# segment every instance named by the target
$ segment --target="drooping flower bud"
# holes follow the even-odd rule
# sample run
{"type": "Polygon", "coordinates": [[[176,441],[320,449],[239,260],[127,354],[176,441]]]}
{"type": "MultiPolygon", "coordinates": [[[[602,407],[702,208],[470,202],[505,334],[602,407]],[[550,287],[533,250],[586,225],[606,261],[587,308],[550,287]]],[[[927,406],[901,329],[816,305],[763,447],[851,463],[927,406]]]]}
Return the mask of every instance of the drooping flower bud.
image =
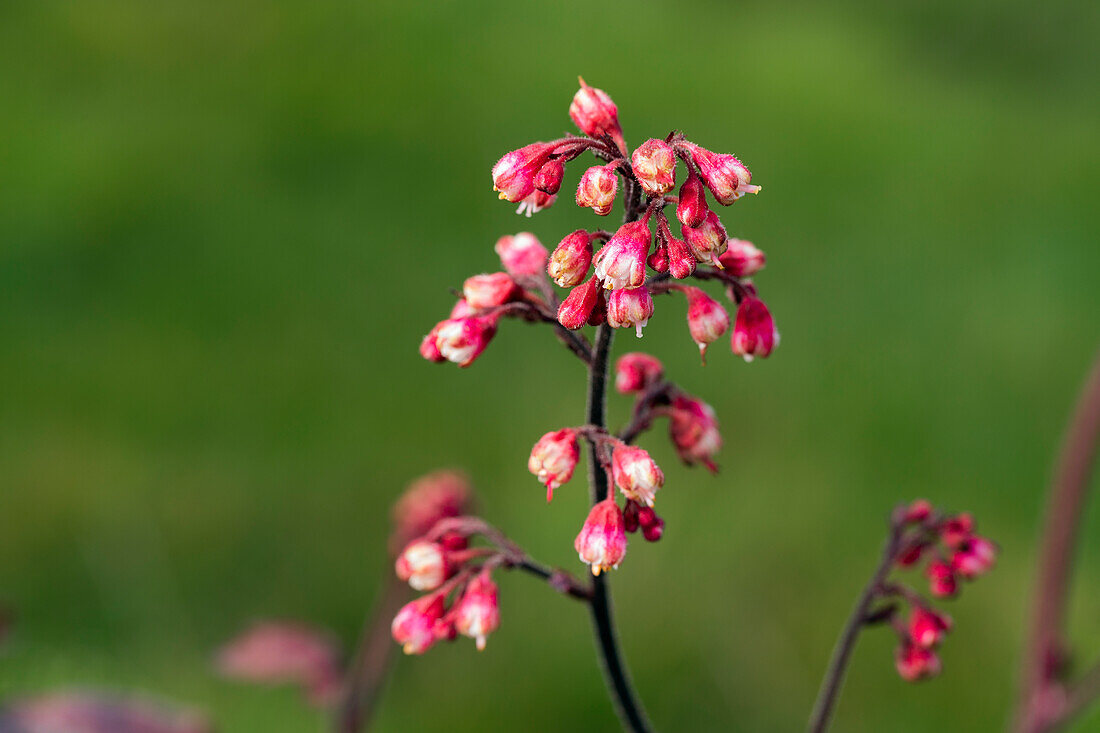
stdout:
{"type": "Polygon", "coordinates": [[[620,393],[625,394],[644,391],[661,379],[663,375],[663,366],[659,360],[645,353],[640,352],[626,353],[617,361],[615,369],[615,387],[620,393]]]}
{"type": "Polygon", "coordinates": [[[639,221],[623,224],[605,245],[596,254],[594,259],[596,276],[602,281],[607,289],[636,288],[645,283],[645,274],[646,258],[652,241],[647,218],[639,221]]]}
{"type": "Polygon", "coordinates": [[[424,654],[436,641],[435,627],[438,620],[444,615],[444,598],[442,594],[434,593],[414,600],[404,606],[396,615],[391,626],[391,632],[395,641],[402,646],[405,654],[424,654]]]}
{"type": "Polygon", "coordinates": [[[705,221],[709,210],[706,201],[703,183],[695,173],[692,167],[688,165],[689,171],[688,178],[680,188],[676,212],[677,218],[684,227],[697,227],[705,221]]]}
{"type": "Polygon", "coordinates": [[[560,306],[557,315],[559,323],[567,329],[576,330],[584,326],[593,312],[597,302],[600,290],[598,279],[594,276],[589,281],[581,285],[576,286],[563,301],[560,306]]]}
{"type": "Polygon", "coordinates": [[[752,361],[754,357],[766,358],[779,342],[779,334],[775,327],[774,321],[763,301],[752,295],[746,295],[738,308],[731,340],[731,346],[733,353],[740,355],[747,361],[752,361]]]}
{"type": "Polygon", "coordinates": [[[925,570],[925,574],[929,581],[930,594],[938,598],[946,598],[953,597],[957,591],[957,580],[951,565],[940,560],[934,560],[928,564],[925,570]]]}
{"type": "Polygon", "coordinates": [[[546,264],[548,252],[535,236],[528,232],[521,232],[515,235],[506,235],[497,241],[494,248],[507,272],[514,277],[534,276],[540,274],[546,264]]]}
{"type": "Polygon", "coordinates": [[[536,189],[549,195],[554,195],[558,193],[563,179],[565,170],[564,163],[560,158],[549,160],[539,171],[534,180],[534,185],[536,189]]]}
{"type": "Polygon", "coordinates": [[[451,574],[452,569],[440,544],[423,540],[418,540],[411,543],[404,549],[395,562],[395,570],[399,579],[408,583],[414,590],[429,591],[437,589],[451,574]]]}
{"type": "Polygon", "coordinates": [[[551,156],[555,143],[536,142],[506,154],[493,166],[492,175],[495,191],[499,191],[499,198],[515,203],[523,200],[535,192],[535,177],[551,156]]]}
{"type": "Polygon", "coordinates": [[[634,327],[638,338],[642,338],[642,330],[654,312],[654,305],[652,297],[647,287],[643,286],[637,288],[613,290],[608,297],[607,314],[608,323],[614,328],[634,327]]]}
{"type": "Polygon", "coordinates": [[[487,636],[499,627],[500,619],[498,600],[498,589],[487,571],[483,570],[469,582],[460,600],[456,603],[454,611],[454,625],[459,633],[476,640],[476,646],[479,651],[485,648],[487,636]]]}
{"type": "Polygon", "coordinates": [[[644,449],[621,444],[614,449],[612,456],[612,472],[614,481],[626,497],[648,507],[653,506],[655,494],[663,485],[664,476],[661,470],[644,449]]]}
{"type": "Polygon", "coordinates": [[[557,195],[551,195],[535,189],[531,194],[521,200],[516,212],[518,215],[525,215],[528,219],[535,213],[551,207],[556,200],[557,195]]]}
{"type": "Polygon", "coordinates": [[[753,275],[765,266],[766,260],[764,253],[747,240],[733,238],[727,240],[727,251],[720,256],[719,260],[722,266],[734,277],[747,277],[753,275]]]}
{"type": "Polygon", "coordinates": [[[690,396],[679,394],[673,399],[670,407],[669,418],[670,437],[680,457],[686,464],[691,465],[700,462],[713,472],[717,472],[717,467],[713,459],[721,448],[722,440],[715,412],[709,404],[690,396]]]}
{"type": "Polygon", "coordinates": [[[424,336],[420,345],[419,350],[420,355],[425,359],[431,362],[440,363],[447,361],[446,357],[443,356],[439,350],[437,344],[438,334],[440,329],[450,321],[443,321],[436,324],[428,334],[424,336]]]}
{"type": "Polygon", "coordinates": [[[684,279],[693,274],[696,268],[697,260],[691,249],[684,240],[669,236],[668,243],[669,273],[676,279],[684,279]]]}
{"type": "Polygon", "coordinates": [[[653,521],[642,526],[642,533],[645,540],[649,542],[657,542],[662,538],[665,525],[663,518],[658,517],[654,517],[653,521]]]}
{"type": "Polygon", "coordinates": [[[684,147],[689,150],[703,180],[717,201],[725,206],[731,204],[746,193],[758,193],[761,187],[751,184],[751,172],[739,159],[732,155],[715,153],[690,143],[684,143],[684,147]]]}
{"type": "Polygon", "coordinates": [[[437,348],[446,359],[457,364],[461,367],[467,367],[484,351],[495,334],[499,317],[491,315],[480,317],[471,317],[446,321],[441,326],[437,335],[437,348]]]}
{"type": "Polygon", "coordinates": [[[693,228],[683,226],[682,231],[685,240],[698,262],[710,264],[721,267],[719,256],[725,252],[727,247],[727,232],[715,212],[708,212],[705,220],[700,226],[693,228]]]}
{"type": "Polygon", "coordinates": [[[581,86],[574,96],[569,111],[570,118],[584,134],[594,138],[609,135],[625,153],[626,147],[617,115],[617,106],[603,90],[587,86],[582,77],[578,78],[581,86]]]}
{"type": "Polygon", "coordinates": [[[648,256],[647,261],[648,266],[658,273],[663,273],[668,271],[669,264],[668,259],[668,252],[667,245],[659,240],[657,246],[654,251],[648,256]]]}
{"type": "Polygon", "coordinates": [[[941,667],[940,660],[933,650],[921,647],[909,642],[904,642],[896,649],[895,656],[896,669],[903,680],[912,682],[933,677],[939,674],[941,667]]]}
{"type": "Polygon", "coordinates": [[[566,428],[556,431],[551,431],[542,436],[533,448],[528,461],[528,469],[547,487],[547,502],[552,501],[553,491],[571,479],[579,458],[579,448],[574,430],[566,428]]]}
{"type": "Polygon", "coordinates": [[[463,287],[463,295],[466,302],[470,307],[479,310],[498,306],[510,301],[517,291],[516,283],[508,273],[502,272],[476,275],[465,280],[463,287]]]}
{"type": "Polygon", "coordinates": [[[693,287],[685,287],[684,292],[688,301],[687,320],[691,337],[697,343],[705,363],[705,353],[709,344],[721,337],[728,330],[730,323],[729,315],[721,305],[699,288],[693,287]]]}
{"type": "Polygon", "coordinates": [[[618,566],[625,554],[627,541],[623,513],[610,494],[606,499],[593,506],[580,532],[575,540],[575,548],[582,561],[590,565],[592,574],[596,575],[618,566]]]}
{"type": "Polygon", "coordinates": [[[552,254],[547,265],[547,273],[555,283],[561,287],[573,287],[582,282],[587,275],[592,259],[592,251],[591,238],[587,231],[579,229],[564,237],[552,254]]]}
{"type": "Polygon", "coordinates": [[[650,195],[663,195],[675,186],[676,157],[672,147],[662,139],[649,139],[633,152],[631,160],[634,173],[643,190],[650,195]]]}
{"type": "Polygon", "coordinates": [[[624,528],[627,533],[634,533],[640,528],[639,513],[641,509],[640,505],[633,501],[627,500],[623,510],[624,528]]]}
{"type": "Polygon", "coordinates": [[[618,185],[618,178],[614,171],[614,166],[610,165],[592,166],[585,171],[580,180],[576,194],[576,202],[579,207],[592,208],[599,216],[605,216],[609,214],[613,207],[618,185]]]}
{"type": "Polygon", "coordinates": [[[917,606],[913,608],[908,624],[909,634],[914,644],[927,649],[933,648],[939,645],[945,635],[952,627],[951,617],[936,612],[930,609],[917,606]]]}
{"type": "Polygon", "coordinates": [[[958,573],[968,580],[973,579],[989,571],[995,562],[996,554],[996,546],[989,540],[983,537],[973,535],[958,548],[952,555],[951,564],[958,573]]]}

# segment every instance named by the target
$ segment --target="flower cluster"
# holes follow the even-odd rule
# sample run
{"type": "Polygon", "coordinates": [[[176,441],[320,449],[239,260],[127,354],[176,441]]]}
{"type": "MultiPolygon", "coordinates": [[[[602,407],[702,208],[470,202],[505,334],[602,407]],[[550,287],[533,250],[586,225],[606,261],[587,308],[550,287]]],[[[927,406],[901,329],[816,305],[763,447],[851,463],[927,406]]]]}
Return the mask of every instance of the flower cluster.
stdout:
{"type": "MultiPolygon", "coordinates": [[[[929,584],[929,594],[938,599],[954,598],[958,592],[958,579],[973,580],[992,569],[997,551],[993,541],[974,533],[974,520],[969,514],[941,515],[927,500],[918,500],[895,512],[891,565],[900,568],[912,568],[925,561],[924,573],[929,584]]],[[[945,636],[952,628],[951,617],[932,608],[932,603],[918,592],[905,584],[884,582],[876,590],[877,598],[889,599],[889,604],[872,616],[875,621],[889,621],[898,634],[899,644],[895,653],[895,664],[899,675],[908,682],[937,676],[942,665],[936,651],[945,636]],[[909,610],[907,617],[899,609],[906,605],[909,610]]]]}
{"type": "Polygon", "coordinates": [[[424,338],[419,351],[426,360],[469,366],[487,348],[503,317],[550,322],[570,331],[606,323],[615,328],[633,328],[639,336],[655,312],[654,295],[678,291],[687,299],[689,333],[704,355],[708,346],[731,331],[731,318],[722,305],[698,288],[673,283],[690,277],[721,282],[727,298],[737,306],[730,336],[731,351],[747,360],[768,356],[780,341],[771,313],[749,279],[765,265],[765,255],[749,241],[729,237],[718,215],[708,205],[707,190],[715,203],[728,206],[746,194],[759,192],[748,169],[736,156],[711,152],[674,131],[664,138],[651,138],[631,152],[623,139],[617,107],[607,94],[582,82],[568,113],[584,136],[568,136],[548,142],[535,142],[505,154],[492,169],[493,186],[501,198],[518,204],[527,215],[552,206],[563,183],[566,165],[588,151],[600,161],[583,172],[576,191],[575,203],[606,217],[620,198],[628,209],[627,221],[615,231],[579,229],[565,236],[551,254],[531,233],[503,237],[495,246],[505,270],[469,277],[448,319],[438,323],[424,338]],[[678,237],[664,209],[673,206],[680,231],[678,237]],[[549,282],[570,290],[560,299],[549,282]],[[676,192],[679,165],[685,176],[676,192]]]}

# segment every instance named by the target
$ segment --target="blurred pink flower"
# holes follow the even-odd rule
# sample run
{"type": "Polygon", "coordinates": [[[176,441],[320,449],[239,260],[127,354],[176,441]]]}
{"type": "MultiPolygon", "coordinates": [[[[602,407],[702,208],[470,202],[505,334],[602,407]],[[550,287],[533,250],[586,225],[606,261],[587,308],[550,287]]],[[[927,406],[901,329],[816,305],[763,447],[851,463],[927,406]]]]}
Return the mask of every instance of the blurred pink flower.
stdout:
{"type": "Polygon", "coordinates": [[[326,633],[292,621],[264,621],[257,623],[229,642],[218,651],[216,662],[218,669],[225,677],[264,684],[294,683],[303,688],[311,703],[322,706],[333,702],[340,693],[342,669],[338,647],[326,633]]]}

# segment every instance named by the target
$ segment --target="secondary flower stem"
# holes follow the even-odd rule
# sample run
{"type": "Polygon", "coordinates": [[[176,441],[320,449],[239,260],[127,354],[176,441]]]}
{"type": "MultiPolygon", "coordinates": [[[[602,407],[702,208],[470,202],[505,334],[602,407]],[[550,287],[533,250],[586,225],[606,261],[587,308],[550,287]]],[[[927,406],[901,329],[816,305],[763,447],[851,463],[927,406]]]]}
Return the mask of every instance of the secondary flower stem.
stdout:
{"type": "Polygon", "coordinates": [[[847,666],[860,632],[865,624],[872,603],[878,594],[886,577],[893,566],[900,545],[903,523],[897,520],[900,508],[892,515],[890,536],[885,544],[879,564],[870,580],[862,592],[845,625],[836,645],[807,727],[808,733],[822,733],[828,729],[843,682],[847,666]]]}

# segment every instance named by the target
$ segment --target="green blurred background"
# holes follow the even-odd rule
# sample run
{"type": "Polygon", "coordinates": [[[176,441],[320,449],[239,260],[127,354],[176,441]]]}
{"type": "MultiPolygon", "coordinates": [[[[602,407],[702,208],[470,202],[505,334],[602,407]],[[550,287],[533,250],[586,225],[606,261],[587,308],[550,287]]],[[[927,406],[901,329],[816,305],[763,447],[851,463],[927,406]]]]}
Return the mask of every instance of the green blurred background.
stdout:
{"type": "MultiPolygon", "coordinates": [[[[682,301],[662,300],[642,342],[680,383],[715,404],[727,439],[719,477],[680,466],[661,429],[642,440],[666,470],[664,541],[636,544],[614,580],[623,643],[644,701],[661,731],[801,729],[839,626],[876,560],[889,507],[917,495],[974,514],[1003,550],[998,570],[948,605],[958,627],[943,649],[944,675],[915,688],[894,675],[889,632],[867,633],[858,648],[835,726],[842,731],[999,730],[1012,695],[1043,490],[1067,413],[1100,338],[1100,96],[1097,92],[1097,3],[955,2],[765,4],[326,2],[8,2],[0,6],[0,599],[19,614],[17,633],[0,655],[0,698],[69,685],[141,689],[207,708],[223,731],[319,731],[323,722],[292,690],[238,686],[210,675],[209,652],[256,616],[296,617],[333,630],[350,646],[383,573],[389,504],[411,478],[433,467],[462,466],[473,476],[487,516],[545,561],[581,571],[571,544],[585,513],[586,489],[574,481],[549,508],[524,464],[532,442],[546,430],[582,421],[582,369],[543,329],[508,322],[482,360],[466,371],[422,362],[416,347],[467,275],[498,268],[492,245],[501,234],[530,229],[551,247],[568,230],[600,223],[567,200],[527,221],[491,193],[488,169],[504,151],[572,129],[566,113],[579,73],[615,97],[628,142],[680,129],[703,145],[742,156],[766,190],[721,212],[731,234],[754,240],[770,257],[757,281],[784,335],[775,357],[748,366],[717,345],[705,369],[686,333],[682,301]]],[[[503,625],[480,656],[465,642],[399,661],[377,719],[377,730],[614,730],[582,610],[523,576],[502,578],[503,625]]],[[[1100,517],[1090,512],[1073,604],[1073,638],[1089,661],[1100,652],[1100,517]]],[[[613,395],[612,417],[625,417],[629,404],[613,395]]],[[[585,165],[567,173],[566,192],[585,165]]]]}

